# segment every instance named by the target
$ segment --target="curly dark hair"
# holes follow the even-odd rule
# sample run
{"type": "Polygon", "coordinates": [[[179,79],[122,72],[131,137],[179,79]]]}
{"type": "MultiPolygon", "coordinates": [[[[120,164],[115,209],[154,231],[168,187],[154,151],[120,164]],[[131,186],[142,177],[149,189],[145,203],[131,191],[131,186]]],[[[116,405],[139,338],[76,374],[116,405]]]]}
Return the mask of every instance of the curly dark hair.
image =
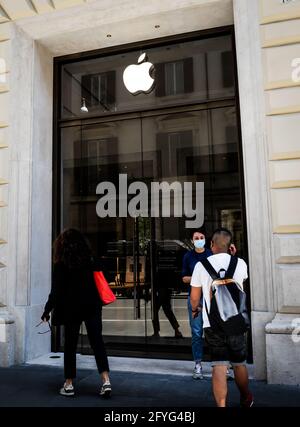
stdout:
{"type": "Polygon", "coordinates": [[[61,263],[65,265],[69,268],[78,268],[86,266],[91,262],[92,258],[92,252],[89,244],[87,240],[84,236],[79,230],[70,228],[65,230],[58,236],[54,242],[53,247],[53,263],[61,263]]]}

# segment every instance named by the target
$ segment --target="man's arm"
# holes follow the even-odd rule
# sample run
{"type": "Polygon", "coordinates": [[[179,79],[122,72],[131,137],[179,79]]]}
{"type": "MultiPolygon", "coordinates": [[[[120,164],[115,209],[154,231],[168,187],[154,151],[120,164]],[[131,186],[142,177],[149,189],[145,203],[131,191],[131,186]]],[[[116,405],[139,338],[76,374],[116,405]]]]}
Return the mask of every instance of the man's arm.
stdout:
{"type": "Polygon", "coordinates": [[[192,314],[193,318],[196,318],[202,309],[200,302],[201,297],[202,293],[202,287],[201,281],[202,283],[202,277],[201,272],[203,268],[202,263],[198,262],[195,267],[193,273],[191,281],[191,288],[190,301],[192,309],[192,314]]]}
{"type": "Polygon", "coordinates": [[[192,286],[191,288],[190,301],[191,302],[192,312],[193,318],[197,317],[199,312],[202,308],[200,305],[200,301],[202,293],[202,289],[201,286],[197,287],[196,286],[192,286]]]}
{"type": "Polygon", "coordinates": [[[244,277],[242,285],[244,291],[245,293],[246,289],[248,289],[249,284],[248,277],[248,269],[247,265],[243,259],[244,267],[244,277]]]}

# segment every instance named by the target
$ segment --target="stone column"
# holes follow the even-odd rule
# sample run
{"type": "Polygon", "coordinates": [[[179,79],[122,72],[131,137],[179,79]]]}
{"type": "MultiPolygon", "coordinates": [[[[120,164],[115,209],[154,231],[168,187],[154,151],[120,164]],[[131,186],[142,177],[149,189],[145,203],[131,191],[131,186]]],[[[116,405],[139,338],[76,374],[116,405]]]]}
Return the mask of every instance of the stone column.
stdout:
{"type": "Polygon", "coordinates": [[[300,0],[285,3],[275,0],[234,0],[235,25],[238,63],[244,161],[247,218],[249,239],[254,355],[255,378],[267,378],[269,383],[300,384],[300,366],[299,362],[300,348],[299,338],[300,312],[299,275],[300,267],[300,178],[299,174],[300,166],[299,142],[300,124],[300,69],[298,82],[292,80],[292,60],[300,55],[300,0]]]}
{"type": "Polygon", "coordinates": [[[256,379],[266,379],[266,358],[265,325],[274,317],[275,311],[274,266],[272,246],[271,218],[266,130],[264,120],[265,110],[263,94],[263,74],[261,58],[258,5],[256,1],[234,0],[234,19],[236,43],[239,87],[244,171],[249,254],[249,275],[251,287],[252,325],[253,352],[254,362],[254,374],[256,379]]]}
{"type": "Polygon", "coordinates": [[[1,359],[0,364],[21,363],[50,351],[50,334],[38,335],[35,325],[39,322],[50,287],[51,269],[52,181],[52,77],[53,59],[51,54],[28,36],[13,23],[7,25],[10,32],[10,49],[9,78],[9,107],[0,110],[0,114],[6,114],[3,121],[3,129],[8,129],[6,141],[9,145],[3,171],[7,189],[0,200],[7,206],[1,208],[6,210],[5,222],[1,221],[1,237],[7,244],[3,242],[0,255],[3,267],[0,273],[1,284],[0,301],[4,307],[0,311],[0,332],[6,329],[2,336],[9,351],[5,360],[1,359]]]}
{"type": "Polygon", "coordinates": [[[276,315],[266,328],[267,373],[269,383],[300,384],[300,291],[299,284],[300,262],[300,146],[299,142],[300,128],[300,0],[285,2],[271,0],[262,0],[260,4],[260,24],[262,61],[264,76],[264,82],[266,114],[265,119],[268,143],[268,166],[270,179],[269,192],[271,196],[272,216],[272,245],[274,257],[276,299],[275,300],[276,315]]]}
{"type": "Polygon", "coordinates": [[[14,356],[15,324],[14,319],[9,310],[8,279],[9,269],[11,268],[9,258],[10,242],[8,226],[9,212],[9,199],[11,186],[11,182],[9,162],[11,141],[10,135],[11,115],[10,117],[11,95],[10,89],[11,67],[11,24],[8,17],[4,13],[0,13],[0,114],[0,366],[8,366],[14,363],[14,356]]]}

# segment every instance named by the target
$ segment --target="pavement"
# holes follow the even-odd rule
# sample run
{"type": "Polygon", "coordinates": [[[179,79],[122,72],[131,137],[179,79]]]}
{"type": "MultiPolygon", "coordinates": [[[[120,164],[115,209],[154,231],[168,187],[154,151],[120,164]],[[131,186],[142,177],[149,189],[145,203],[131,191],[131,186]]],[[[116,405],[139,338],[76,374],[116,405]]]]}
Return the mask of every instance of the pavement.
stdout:
{"type": "MultiPolygon", "coordinates": [[[[77,371],[77,376],[75,384],[76,395],[72,397],[59,396],[58,391],[63,382],[62,354],[51,354],[25,364],[6,368],[0,368],[0,407],[90,407],[104,408],[171,408],[202,408],[215,406],[211,391],[211,369],[208,363],[204,365],[204,372],[205,376],[203,380],[194,380],[191,375],[194,362],[146,359],[124,358],[109,358],[111,369],[111,380],[113,391],[111,399],[103,399],[98,394],[100,387],[99,375],[95,369],[93,357],[89,356],[78,356],[77,371]]],[[[290,407],[300,408],[300,386],[269,385],[265,382],[250,379],[250,387],[254,395],[256,407],[290,407]]],[[[228,405],[233,408],[239,407],[239,395],[233,380],[228,380],[229,394],[228,405]]]]}

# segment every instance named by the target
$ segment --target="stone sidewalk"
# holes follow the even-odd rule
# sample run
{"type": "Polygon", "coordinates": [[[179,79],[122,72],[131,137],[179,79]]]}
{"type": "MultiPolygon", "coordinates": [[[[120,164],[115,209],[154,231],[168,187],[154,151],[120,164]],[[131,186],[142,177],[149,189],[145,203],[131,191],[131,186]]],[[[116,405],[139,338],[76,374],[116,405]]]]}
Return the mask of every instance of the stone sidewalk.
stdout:
{"type": "MultiPolygon", "coordinates": [[[[84,355],[85,367],[79,362],[75,397],[64,397],[59,395],[58,391],[63,381],[62,358],[54,359],[54,366],[50,366],[40,360],[40,364],[33,363],[5,368],[0,368],[0,407],[7,407],[138,407],[194,407],[215,407],[211,391],[211,376],[206,365],[204,380],[196,380],[192,379],[190,370],[186,370],[185,364],[189,363],[189,367],[193,366],[191,362],[171,361],[163,361],[167,365],[176,363],[183,366],[181,373],[176,374],[153,368],[153,360],[145,359],[128,359],[135,365],[136,369],[131,369],[122,358],[110,358],[113,392],[111,399],[103,399],[97,394],[100,385],[99,376],[95,369],[89,366],[89,361],[84,355]],[[132,372],[138,369],[139,364],[144,372],[132,372]]],[[[267,385],[264,381],[250,380],[250,386],[255,398],[255,407],[300,407],[300,386],[267,385]]],[[[229,407],[238,407],[239,401],[239,395],[233,380],[229,380],[229,407]]],[[[162,361],[154,361],[158,366],[162,361]]]]}

